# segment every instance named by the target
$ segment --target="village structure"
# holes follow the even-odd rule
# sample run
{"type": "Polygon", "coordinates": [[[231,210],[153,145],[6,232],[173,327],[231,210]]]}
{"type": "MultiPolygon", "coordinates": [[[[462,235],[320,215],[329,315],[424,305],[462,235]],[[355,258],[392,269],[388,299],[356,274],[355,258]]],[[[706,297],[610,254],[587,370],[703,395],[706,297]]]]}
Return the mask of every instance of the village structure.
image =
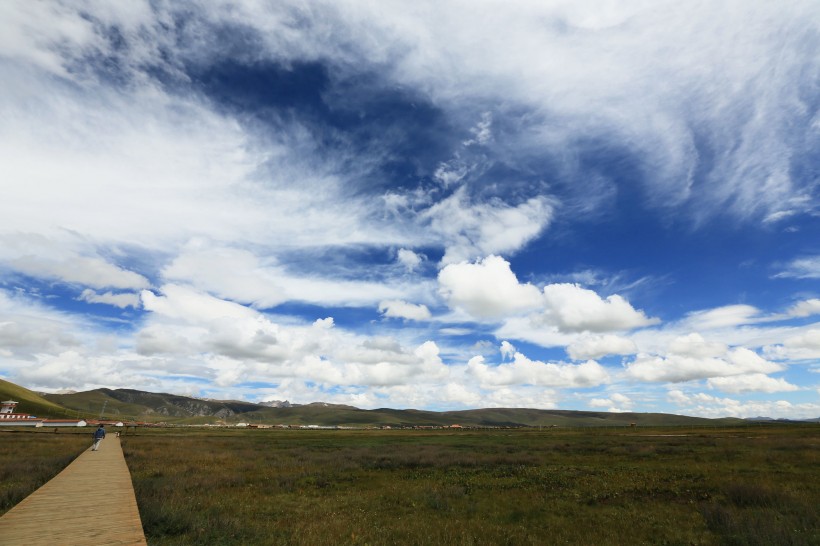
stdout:
{"type": "MultiPolygon", "coordinates": [[[[0,426],[20,426],[43,427],[83,427],[92,424],[87,421],[82,419],[49,419],[39,418],[33,415],[24,413],[16,413],[15,411],[19,402],[12,400],[0,401],[0,426]]],[[[122,426],[121,422],[118,426],[122,426]]]]}

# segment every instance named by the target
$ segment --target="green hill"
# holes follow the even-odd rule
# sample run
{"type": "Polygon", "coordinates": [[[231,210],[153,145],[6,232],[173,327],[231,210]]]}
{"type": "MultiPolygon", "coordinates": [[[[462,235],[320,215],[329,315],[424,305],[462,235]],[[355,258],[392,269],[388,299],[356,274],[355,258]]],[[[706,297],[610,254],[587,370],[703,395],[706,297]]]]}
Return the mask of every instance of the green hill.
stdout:
{"type": "Polygon", "coordinates": [[[505,427],[538,426],[584,427],[593,426],[677,426],[730,425],[744,423],[740,418],[711,419],[656,413],[619,413],[517,408],[493,408],[442,412],[408,409],[403,410],[386,408],[365,410],[349,406],[319,403],[278,408],[240,401],[206,400],[165,393],[152,393],[130,389],[103,389],[67,394],[38,394],[9,382],[0,380],[0,397],[20,401],[19,411],[43,417],[73,417],[117,419],[126,421],[163,422],[171,424],[234,424],[242,422],[253,424],[286,425],[348,426],[353,427],[383,426],[400,427],[425,426],[505,427]]]}
{"type": "Polygon", "coordinates": [[[60,418],[68,416],[66,409],[36,393],[13,383],[0,379],[0,399],[5,400],[15,400],[19,403],[15,411],[19,413],[27,413],[39,417],[60,418]]]}
{"type": "Polygon", "coordinates": [[[108,419],[138,420],[152,422],[178,422],[192,419],[196,422],[211,422],[258,409],[259,405],[246,402],[201,400],[177,395],[162,393],[152,393],[129,389],[98,389],[90,391],[67,394],[51,394],[45,395],[47,399],[62,406],[87,414],[108,419]]]}

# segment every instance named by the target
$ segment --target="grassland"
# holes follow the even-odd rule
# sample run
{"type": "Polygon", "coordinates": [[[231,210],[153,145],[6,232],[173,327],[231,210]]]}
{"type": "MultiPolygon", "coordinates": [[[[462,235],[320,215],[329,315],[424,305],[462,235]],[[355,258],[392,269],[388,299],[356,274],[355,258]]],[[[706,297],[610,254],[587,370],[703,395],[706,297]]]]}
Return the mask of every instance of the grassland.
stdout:
{"type": "Polygon", "coordinates": [[[29,430],[0,430],[0,516],[58,473],[91,444],[89,431],[64,430],[58,433],[29,430]]]}
{"type": "MultiPolygon", "coordinates": [[[[64,417],[69,416],[69,410],[55,403],[48,400],[34,392],[10,382],[0,379],[0,399],[5,400],[14,400],[20,402],[17,412],[31,414],[40,417],[64,417]]],[[[70,416],[74,417],[75,413],[71,411],[70,416]]]]}
{"type": "Polygon", "coordinates": [[[122,439],[149,545],[232,544],[653,544],[820,544],[820,426],[761,425],[740,428],[704,429],[669,428],[485,431],[415,431],[149,430],[122,439]]]}

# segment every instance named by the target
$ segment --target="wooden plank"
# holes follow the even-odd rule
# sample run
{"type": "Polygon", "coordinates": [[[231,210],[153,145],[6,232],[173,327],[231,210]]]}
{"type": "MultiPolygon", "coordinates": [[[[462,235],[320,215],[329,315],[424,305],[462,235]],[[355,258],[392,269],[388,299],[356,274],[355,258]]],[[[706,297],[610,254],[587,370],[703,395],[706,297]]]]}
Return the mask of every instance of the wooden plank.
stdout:
{"type": "Polygon", "coordinates": [[[0,518],[0,543],[4,546],[18,546],[146,545],[131,479],[122,451],[119,439],[110,433],[96,452],[88,449],[59,474],[9,511],[0,518]]]}

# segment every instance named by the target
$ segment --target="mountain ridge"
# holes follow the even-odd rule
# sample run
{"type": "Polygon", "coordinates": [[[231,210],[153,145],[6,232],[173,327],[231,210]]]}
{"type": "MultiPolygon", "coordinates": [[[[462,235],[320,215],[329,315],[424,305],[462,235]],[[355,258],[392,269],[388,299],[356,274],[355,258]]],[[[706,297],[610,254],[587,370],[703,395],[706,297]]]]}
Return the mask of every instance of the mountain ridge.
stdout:
{"type": "Polygon", "coordinates": [[[19,412],[36,414],[43,417],[61,417],[70,416],[185,425],[248,423],[252,424],[342,426],[389,426],[402,427],[459,425],[468,427],[621,426],[704,426],[743,424],[751,421],[738,418],[723,418],[713,419],[661,413],[622,413],[530,408],[490,408],[442,411],[384,408],[368,410],[352,406],[319,402],[275,406],[235,400],[212,400],[167,393],[154,393],[132,389],[113,389],[103,388],[80,392],[42,395],[0,379],[0,397],[20,399],[19,412]]]}

